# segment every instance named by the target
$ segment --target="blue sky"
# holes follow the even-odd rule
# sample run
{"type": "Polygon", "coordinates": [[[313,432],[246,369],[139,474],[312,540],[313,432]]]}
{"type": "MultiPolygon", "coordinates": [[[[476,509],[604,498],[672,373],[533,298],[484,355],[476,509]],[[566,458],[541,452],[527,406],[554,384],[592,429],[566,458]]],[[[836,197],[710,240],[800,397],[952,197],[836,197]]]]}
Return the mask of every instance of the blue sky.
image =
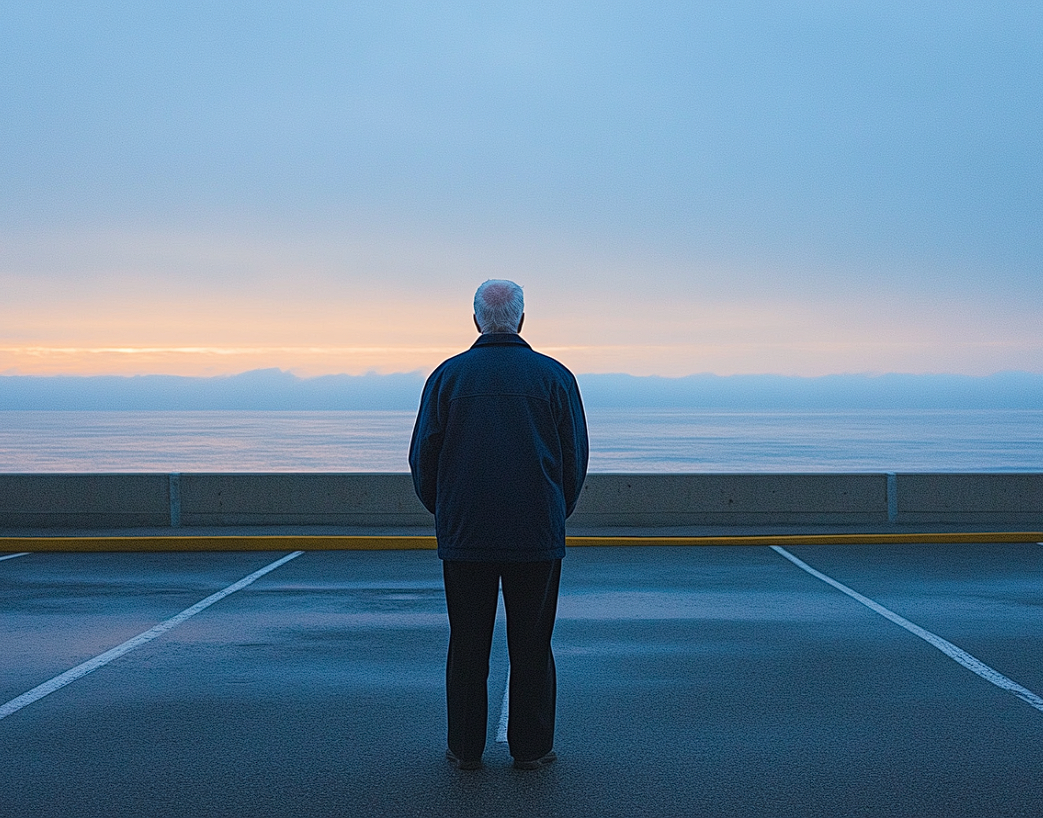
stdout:
{"type": "Polygon", "coordinates": [[[512,277],[526,288],[528,340],[580,371],[670,374],[1043,371],[1043,341],[1037,313],[1043,297],[1043,6],[1033,2],[705,2],[411,3],[255,2],[29,3],[0,2],[0,373],[226,373],[273,365],[303,373],[425,370],[472,340],[468,306],[475,286],[487,277],[512,277]]]}

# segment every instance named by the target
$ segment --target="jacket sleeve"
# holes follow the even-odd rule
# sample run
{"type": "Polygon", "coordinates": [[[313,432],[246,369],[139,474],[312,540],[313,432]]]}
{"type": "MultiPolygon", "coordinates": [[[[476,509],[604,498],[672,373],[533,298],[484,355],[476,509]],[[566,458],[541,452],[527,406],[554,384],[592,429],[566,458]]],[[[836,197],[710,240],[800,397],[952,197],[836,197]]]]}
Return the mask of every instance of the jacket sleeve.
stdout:
{"type": "Polygon", "coordinates": [[[437,495],[438,467],[444,435],[440,422],[437,396],[438,390],[433,375],[425,385],[411,441],[409,455],[409,463],[415,491],[419,499],[428,511],[435,513],[437,495]]]}
{"type": "Polygon", "coordinates": [[[559,426],[559,433],[562,455],[563,488],[566,507],[566,517],[570,516],[575,509],[587,471],[589,452],[589,445],[584,411],[577,383],[573,377],[568,393],[566,410],[559,426]]]}

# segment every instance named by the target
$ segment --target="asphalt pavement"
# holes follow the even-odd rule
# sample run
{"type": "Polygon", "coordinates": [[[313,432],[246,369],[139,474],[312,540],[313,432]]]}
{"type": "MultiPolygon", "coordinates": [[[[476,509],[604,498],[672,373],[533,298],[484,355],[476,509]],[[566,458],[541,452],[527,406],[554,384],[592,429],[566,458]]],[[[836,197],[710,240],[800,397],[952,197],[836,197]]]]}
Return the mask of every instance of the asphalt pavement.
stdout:
{"type": "Polygon", "coordinates": [[[448,632],[438,559],[429,551],[308,551],[229,591],[230,587],[293,552],[36,553],[0,560],[0,816],[84,818],[246,816],[544,816],[926,817],[1043,816],[1043,699],[1043,619],[1043,547],[1034,544],[757,547],[631,547],[570,549],[564,563],[555,648],[559,679],[557,762],[533,773],[513,770],[498,731],[506,668],[502,621],[497,629],[490,675],[490,724],[484,770],[460,772],[444,761],[444,662],[448,632]],[[63,685],[52,681],[124,643],[152,633],[63,685]]]}

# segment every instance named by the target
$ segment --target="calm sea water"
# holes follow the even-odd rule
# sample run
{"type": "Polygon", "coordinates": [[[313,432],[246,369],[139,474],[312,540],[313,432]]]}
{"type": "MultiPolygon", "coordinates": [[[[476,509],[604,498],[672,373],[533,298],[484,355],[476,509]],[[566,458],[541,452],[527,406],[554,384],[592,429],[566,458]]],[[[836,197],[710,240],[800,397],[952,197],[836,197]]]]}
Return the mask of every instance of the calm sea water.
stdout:
{"type": "MultiPolygon", "coordinates": [[[[756,412],[589,409],[592,472],[734,472],[1043,471],[1043,410],[973,411],[756,412]]],[[[265,472],[270,471],[407,472],[407,452],[414,416],[410,411],[323,411],[279,412],[200,411],[155,412],[111,411],[0,411],[0,472],[265,472]]]]}

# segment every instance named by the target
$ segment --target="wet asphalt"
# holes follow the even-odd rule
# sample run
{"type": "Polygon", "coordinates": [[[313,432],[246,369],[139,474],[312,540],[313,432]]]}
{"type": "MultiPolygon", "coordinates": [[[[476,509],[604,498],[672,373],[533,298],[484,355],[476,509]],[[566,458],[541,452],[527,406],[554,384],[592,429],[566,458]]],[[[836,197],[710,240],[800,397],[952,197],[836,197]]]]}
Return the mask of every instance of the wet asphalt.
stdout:
{"type": "MultiPolygon", "coordinates": [[[[0,816],[10,817],[365,816],[874,816],[1043,816],[1043,712],[974,674],[922,640],[764,547],[572,548],[564,561],[555,648],[559,685],[556,763],[536,772],[515,771],[496,736],[506,668],[502,623],[497,627],[490,678],[489,743],[482,771],[458,772],[444,760],[444,661],[448,632],[438,561],[432,552],[306,552],[142,646],[0,720],[0,816]]],[[[37,553],[0,562],[0,705],[180,612],[287,553],[37,553]]],[[[1043,546],[1015,545],[804,546],[787,549],[816,569],[950,642],[1034,693],[1043,695],[1043,546]]]]}

